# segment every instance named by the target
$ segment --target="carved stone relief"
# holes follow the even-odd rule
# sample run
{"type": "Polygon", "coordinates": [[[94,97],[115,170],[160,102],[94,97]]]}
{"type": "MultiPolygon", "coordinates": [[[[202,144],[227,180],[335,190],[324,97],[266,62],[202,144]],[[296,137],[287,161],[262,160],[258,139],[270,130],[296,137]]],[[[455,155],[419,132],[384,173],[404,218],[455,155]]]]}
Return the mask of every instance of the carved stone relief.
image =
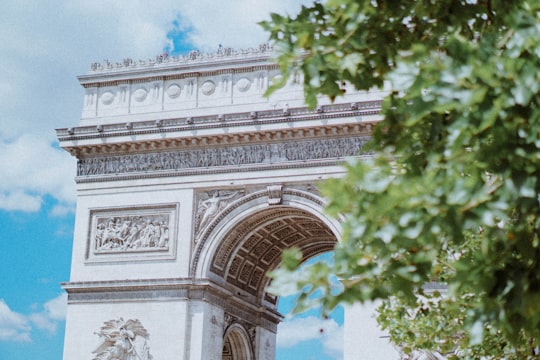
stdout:
{"type": "Polygon", "coordinates": [[[272,144],[258,144],[213,148],[182,150],[152,153],[119,155],[87,158],[80,159],[78,163],[77,176],[88,176],[156,171],[225,166],[232,166],[293,161],[301,161],[321,159],[340,158],[358,155],[368,138],[355,137],[352,138],[323,139],[272,144]]]}
{"type": "Polygon", "coordinates": [[[89,255],[90,259],[97,259],[101,256],[114,255],[126,255],[140,253],[157,253],[172,254],[174,242],[174,229],[176,214],[176,205],[168,205],[163,207],[155,207],[124,209],[114,209],[92,210],[90,224],[89,255]]]}
{"type": "Polygon", "coordinates": [[[205,192],[202,195],[198,203],[195,220],[195,233],[199,233],[204,227],[208,225],[210,221],[214,219],[215,216],[231,202],[245,194],[243,189],[241,190],[217,190],[205,192]]]}
{"type": "Polygon", "coordinates": [[[100,343],[93,353],[96,356],[92,360],[149,360],[153,359],[147,341],[149,338],[149,334],[138,319],[130,319],[124,322],[123,317],[115,320],[105,321],[99,332],[95,333],[99,336],[100,343]]]}
{"type": "Polygon", "coordinates": [[[168,249],[169,243],[169,236],[168,217],[161,215],[149,215],[145,216],[127,216],[98,218],[96,222],[95,237],[95,252],[124,251],[133,251],[142,249],[146,250],[153,249],[168,249]]]}
{"type": "Polygon", "coordinates": [[[244,92],[248,91],[251,85],[251,81],[247,78],[245,77],[243,77],[239,79],[236,84],[237,87],[240,92],[244,92]]]}

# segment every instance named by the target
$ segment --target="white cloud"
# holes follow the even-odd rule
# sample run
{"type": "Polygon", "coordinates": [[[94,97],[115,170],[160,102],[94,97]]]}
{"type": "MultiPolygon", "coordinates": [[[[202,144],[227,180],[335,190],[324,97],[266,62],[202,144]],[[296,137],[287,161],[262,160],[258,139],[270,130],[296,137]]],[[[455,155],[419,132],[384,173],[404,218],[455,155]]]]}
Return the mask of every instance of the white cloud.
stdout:
{"type": "Polygon", "coordinates": [[[92,60],[100,60],[107,58],[113,61],[119,61],[126,57],[134,57],[139,58],[152,57],[160,53],[161,49],[167,44],[166,34],[172,28],[172,23],[179,11],[181,1],[173,0],[158,0],[150,2],[145,0],[135,0],[128,2],[113,2],[106,0],[84,1],[66,1],[64,5],[69,16],[82,20],[79,32],[75,30],[85,45],[93,47],[87,53],[96,57],[87,60],[88,65],[92,60]]]}
{"type": "Polygon", "coordinates": [[[343,328],[339,326],[335,320],[331,319],[324,320],[313,316],[303,318],[293,318],[280,323],[278,327],[277,346],[283,348],[290,348],[302,342],[311,341],[320,341],[322,344],[326,353],[337,358],[341,358],[343,351],[343,328]]]}
{"type": "Polygon", "coordinates": [[[73,181],[75,166],[70,156],[52,146],[55,136],[53,129],[77,125],[82,108],[83,90],[75,76],[86,73],[91,62],[107,60],[120,63],[124,58],[145,59],[158,55],[172,41],[166,36],[174,27],[174,22],[179,20],[181,29],[191,29],[186,37],[195,47],[205,51],[216,50],[219,44],[236,48],[256,47],[269,37],[256,23],[269,17],[270,12],[295,13],[301,4],[312,0],[228,0],[217,2],[213,0],[134,0],[126,2],[104,0],[82,1],[62,0],[34,1],[4,0],[0,14],[0,33],[4,34],[0,47],[0,210],[39,211],[44,196],[50,195],[63,203],[54,213],[61,214],[62,205],[73,206],[74,196],[73,181]]]}
{"type": "MultiPolygon", "coordinates": [[[[49,213],[51,216],[56,217],[62,217],[74,212],[74,208],[73,204],[69,203],[71,204],[57,204],[53,206],[49,213]]],[[[57,232],[56,236],[65,236],[64,230],[62,229],[58,229],[57,232]]]]}
{"type": "Polygon", "coordinates": [[[11,189],[0,194],[0,209],[11,211],[19,211],[34,212],[39,210],[41,206],[41,196],[28,194],[23,191],[19,189],[11,189]]]}
{"type": "Polygon", "coordinates": [[[0,341],[30,342],[30,332],[31,328],[26,317],[18,313],[12,311],[8,306],[3,299],[0,299],[0,341]]]}
{"type": "Polygon", "coordinates": [[[257,23],[270,18],[270,12],[276,12],[281,14],[290,13],[296,13],[300,8],[301,4],[311,3],[313,1],[301,0],[250,0],[224,1],[217,3],[213,0],[198,0],[196,1],[185,1],[179,2],[181,19],[188,22],[194,30],[187,38],[197,47],[203,50],[215,50],[220,43],[227,47],[242,48],[255,47],[259,44],[268,41],[268,36],[257,23]]]}
{"type": "Polygon", "coordinates": [[[0,301],[0,341],[27,342],[31,342],[31,332],[34,328],[39,330],[43,330],[51,334],[55,333],[58,326],[58,322],[65,320],[67,307],[67,294],[63,293],[57,297],[46,302],[41,311],[25,315],[12,311],[2,298],[0,301]]]}
{"type": "Polygon", "coordinates": [[[55,298],[49,301],[44,304],[44,308],[46,312],[48,317],[53,320],[59,321],[63,321],[66,319],[67,303],[67,293],[63,293],[55,298]]]}
{"type": "Polygon", "coordinates": [[[51,194],[62,203],[73,203],[75,196],[74,178],[76,162],[64,151],[51,146],[51,141],[36,134],[25,134],[11,141],[0,141],[0,189],[0,209],[11,210],[36,211],[40,209],[42,195],[51,194]]]}
{"type": "Polygon", "coordinates": [[[48,318],[46,313],[42,312],[43,313],[34,313],[29,315],[28,318],[30,321],[37,329],[46,331],[50,334],[54,334],[56,332],[57,328],[57,323],[48,318]]]}
{"type": "Polygon", "coordinates": [[[337,359],[341,359],[343,357],[344,337],[344,329],[342,325],[333,331],[331,331],[324,336],[322,340],[324,351],[329,355],[333,356],[337,359]]]}

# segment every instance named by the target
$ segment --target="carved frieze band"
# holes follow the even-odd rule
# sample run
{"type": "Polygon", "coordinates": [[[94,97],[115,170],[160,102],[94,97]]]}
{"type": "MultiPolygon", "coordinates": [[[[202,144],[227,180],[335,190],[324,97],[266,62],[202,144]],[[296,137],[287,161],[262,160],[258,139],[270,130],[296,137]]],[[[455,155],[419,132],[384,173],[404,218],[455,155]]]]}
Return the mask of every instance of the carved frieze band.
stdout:
{"type": "Polygon", "coordinates": [[[272,144],[256,144],[225,147],[183,150],[138,154],[130,154],[85,158],[78,160],[77,177],[119,174],[157,172],[167,170],[179,170],[186,169],[273,163],[291,161],[305,161],[323,159],[341,158],[360,154],[362,148],[369,137],[351,137],[347,138],[332,138],[272,144]]]}

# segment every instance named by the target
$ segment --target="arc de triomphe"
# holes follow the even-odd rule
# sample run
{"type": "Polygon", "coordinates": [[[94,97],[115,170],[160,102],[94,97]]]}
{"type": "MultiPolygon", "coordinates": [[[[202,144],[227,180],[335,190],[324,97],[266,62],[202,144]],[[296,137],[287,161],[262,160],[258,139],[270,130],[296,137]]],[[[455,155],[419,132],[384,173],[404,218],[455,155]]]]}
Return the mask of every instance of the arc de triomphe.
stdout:
{"type": "MultiPolygon", "coordinates": [[[[340,236],[340,223],[324,214],[325,201],[315,186],[320,180],[341,175],[344,158],[362,155],[361,149],[379,115],[381,92],[358,93],[348,88],[344,97],[333,103],[321,98],[319,108],[308,111],[303,102],[302,78],[291,78],[286,86],[268,98],[263,96],[271,80],[280,76],[277,66],[270,59],[273,52],[268,45],[242,52],[224,48],[213,54],[192,53],[179,57],[160,56],[150,61],[92,64],[89,73],[78,78],[85,91],[82,117],[77,127],[56,130],[61,146],[77,158],[77,206],[70,281],[62,285],[68,294],[68,306],[64,359],[274,359],[277,327],[282,317],[277,311],[277,297],[265,291],[268,284],[267,272],[279,265],[281,250],[294,246],[302,250],[305,260],[331,249],[340,236]]],[[[397,355],[375,327],[370,308],[346,308],[345,331],[345,359],[394,359],[397,355]]]]}

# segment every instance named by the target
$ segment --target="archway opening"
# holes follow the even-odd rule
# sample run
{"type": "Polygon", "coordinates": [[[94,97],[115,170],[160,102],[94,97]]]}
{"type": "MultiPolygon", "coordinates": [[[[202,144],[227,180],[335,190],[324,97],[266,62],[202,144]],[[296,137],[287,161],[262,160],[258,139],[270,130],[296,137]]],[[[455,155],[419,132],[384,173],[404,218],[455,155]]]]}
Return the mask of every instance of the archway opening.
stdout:
{"type": "Polygon", "coordinates": [[[240,325],[234,324],[226,331],[223,344],[222,356],[222,360],[249,360],[253,359],[253,355],[251,346],[251,342],[246,332],[240,325]]]}
{"type": "Polygon", "coordinates": [[[216,251],[210,266],[210,270],[214,278],[223,282],[234,291],[250,297],[260,304],[271,307],[276,308],[278,298],[264,291],[269,283],[268,273],[279,266],[283,250],[294,247],[298,248],[302,253],[304,260],[308,260],[320,254],[333,250],[337,238],[333,231],[319,218],[306,210],[285,206],[276,206],[258,212],[245,219],[232,231],[227,234],[216,251]]]}
{"type": "MultiPolygon", "coordinates": [[[[228,307],[224,315],[233,317],[255,334],[251,340],[252,348],[257,357],[273,359],[275,352],[277,327],[282,318],[278,310],[278,297],[266,291],[271,279],[266,275],[281,264],[281,256],[284,250],[294,247],[300,250],[304,261],[308,261],[318,255],[331,252],[338,240],[339,228],[337,221],[327,218],[322,211],[322,204],[317,202],[306,202],[306,198],[295,194],[289,197],[286,189],[281,204],[275,205],[263,204],[260,200],[251,207],[244,205],[229,211],[230,216],[221,216],[208,233],[202,237],[201,247],[208,238],[208,249],[213,249],[205,261],[206,275],[212,283],[224,289],[235,302],[235,308],[228,307]]],[[[235,359],[235,349],[242,349],[241,342],[227,332],[223,336],[223,359],[235,359]]]]}
{"type": "MultiPolygon", "coordinates": [[[[344,331],[344,308],[340,305],[326,317],[322,316],[321,308],[314,308],[297,314],[292,312],[299,294],[299,293],[279,297],[277,311],[285,316],[283,320],[278,326],[276,346],[276,360],[292,360],[300,358],[311,358],[323,360],[336,360],[343,359],[344,331]]],[[[317,262],[333,262],[333,252],[327,252],[318,255],[304,262],[296,272],[302,272],[305,267],[317,262]]]]}

